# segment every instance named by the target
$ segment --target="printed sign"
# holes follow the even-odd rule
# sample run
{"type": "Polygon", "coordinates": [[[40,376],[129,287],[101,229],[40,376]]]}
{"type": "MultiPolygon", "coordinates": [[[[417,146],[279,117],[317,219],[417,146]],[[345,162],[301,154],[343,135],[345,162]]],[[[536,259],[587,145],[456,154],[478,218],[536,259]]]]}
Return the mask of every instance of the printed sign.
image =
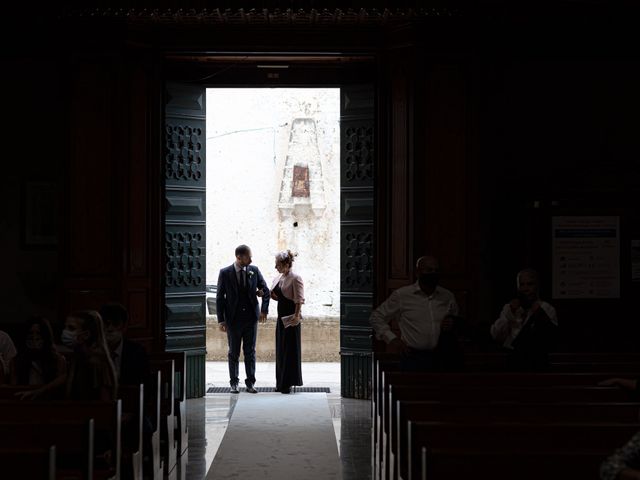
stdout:
{"type": "Polygon", "coordinates": [[[619,216],[559,216],[552,218],[553,298],[560,299],[615,298],[620,298],[620,257],[619,216]]]}

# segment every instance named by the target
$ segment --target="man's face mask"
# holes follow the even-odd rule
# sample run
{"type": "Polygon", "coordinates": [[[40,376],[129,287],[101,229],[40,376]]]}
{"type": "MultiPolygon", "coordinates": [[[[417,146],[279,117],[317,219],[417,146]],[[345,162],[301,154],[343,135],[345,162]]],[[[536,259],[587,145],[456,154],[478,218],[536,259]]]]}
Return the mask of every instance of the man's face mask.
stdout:
{"type": "Polygon", "coordinates": [[[437,286],[439,279],[439,273],[435,272],[430,272],[428,273],[424,273],[420,274],[419,278],[419,282],[423,285],[429,287],[435,288],[435,286],[437,286]]]}

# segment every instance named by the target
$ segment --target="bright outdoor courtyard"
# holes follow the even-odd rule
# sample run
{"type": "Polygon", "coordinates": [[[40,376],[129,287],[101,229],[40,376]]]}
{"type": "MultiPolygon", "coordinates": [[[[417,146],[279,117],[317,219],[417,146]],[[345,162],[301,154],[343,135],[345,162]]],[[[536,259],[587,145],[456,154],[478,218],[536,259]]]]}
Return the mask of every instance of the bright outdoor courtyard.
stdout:
{"type": "MultiPolygon", "coordinates": [[[[206,377],[207,387],[223,387],[229,384],[226,334],[218,330],[215,303],[216,284],[219,270],[233,263],[235,246],[246,244],[252,248],[254,266],[259,268],[269,288],[277,274],[274,265],[275,253],[288,249],[298,254],[292,269],[304,278],[305,302],[302,308],[302,374],[305,387],[328,387],[332,393],[340,391],[339,341],[340,299],[340,156],[340,89],[242,88],[209,88],[207,92],[207,242],[206,246],[208,311],[207,322],[207,358],[206,377]]],[[[258,326],[256,387],[275,387],[275,329],[277,317],[277,302],[271,301],[267,323],[258,326]]],[[[244,378],[243,356],[240,360],[240,377],[244,378]]]]}

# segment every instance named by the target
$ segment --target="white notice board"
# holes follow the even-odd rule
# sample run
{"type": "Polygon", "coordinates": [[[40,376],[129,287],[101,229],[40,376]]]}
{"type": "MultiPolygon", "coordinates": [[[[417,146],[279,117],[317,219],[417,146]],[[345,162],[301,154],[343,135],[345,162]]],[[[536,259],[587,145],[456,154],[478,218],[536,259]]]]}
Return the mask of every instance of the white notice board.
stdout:
{"type": "Polygon", "coordinates": [[[620,294],[620,233],[618,216],[552,216],[552,260],[553,264],[552,289],[554,299],[619,298],[620,294]]]}

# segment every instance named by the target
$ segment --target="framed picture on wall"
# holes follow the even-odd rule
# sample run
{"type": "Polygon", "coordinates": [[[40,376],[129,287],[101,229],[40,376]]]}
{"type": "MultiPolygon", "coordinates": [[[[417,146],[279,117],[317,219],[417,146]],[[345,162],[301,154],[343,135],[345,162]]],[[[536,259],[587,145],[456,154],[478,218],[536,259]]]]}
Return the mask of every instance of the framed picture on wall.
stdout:
{"type": "Polygon", "coordinates": [[[54,182],[38,181],[28,181],[24,186],[22,216],[23,224],[22,233],[24,246],[34,248],[43,248],[54,247],[57,245],[58,221],[58,199],[57,186],[54,182]]]}

